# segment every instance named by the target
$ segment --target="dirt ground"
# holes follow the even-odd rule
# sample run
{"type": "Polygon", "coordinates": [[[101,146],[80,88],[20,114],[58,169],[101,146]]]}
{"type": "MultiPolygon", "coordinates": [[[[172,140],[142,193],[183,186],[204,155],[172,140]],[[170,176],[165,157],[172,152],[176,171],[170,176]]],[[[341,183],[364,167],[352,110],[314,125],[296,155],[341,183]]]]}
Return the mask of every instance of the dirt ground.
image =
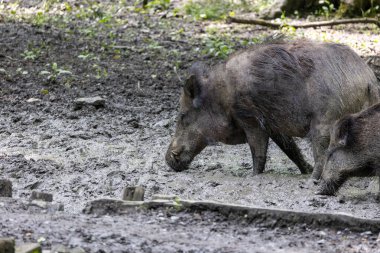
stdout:
{"type": "MultiPolygon", "coordinates": [[[[380,219],[380,207],[377,195],[379,184],[377,178],[353,179],[346,183],[337,196],[327,197],[314,195],[315,189],[306,187],[307,176],[300,175],[296,167],[275,145],[271,144],[265,173],[255,177],[251,175],[251,160],[248,145],[227,146],[219,145],[206,148],[196,159],[189,170],[178,173],[173,171],[165,164],[164,154],[174,131],[180,89],[186,74],[186,69],[194,60],[204,60],[211,63],[221,60],[202,53],[204,39],[212,33],[228,35],[237,48],[243,47],[240,41],[244,39],[263,38],[275,32],[262,27],[226,24],[222,22],[195,22],[179,17],[165,17],[161,14],[143,14],[124,10],[114,12],[112,23],[99,23],[99,19],[83,18],[67,18],[63,24],[51,19],[43,21],[18,16],[20,10],[25,12],[39,6],[35,1],[23,1],[15,14],[11,14],[12,4],[3,6],[0,25],[0,177],[12,180],[14,200],[0,199],[0,237],[13,236],[19,243],[40,240],[45,250],[58,243],[71,247],[79,246],[91,252],[380,252],[379,231],[365,232],[336,231],[328,228],[313,229],[301,224],[294,227],[269,228],[235,219],[231,220],[216,213],[173,213],[163,209],[132,213],[127,216],[94,216],[82,214],[82,209],[88,201],[105,197],[120,198],[124,186],[145,186],[147,200],[154,194],[173,194],[185,199],[212,200],[256,206],[316,212],[342,212],[360,217],[380,219]],[[33,190],[52,193],[55,203],[63,203],[64,211],[46,210],[28,206],[25,202],[33,190]],[[105,107],[84,106],[78,109],[73,101],[78,98],[100,96],[106,100],[105,107]]],[[[292,36],[318,40],[337,41],[351,45],[361,56],[380,55],[379,30],[371,25],[351,25],[343,27],[314,29],[298,29],[292,36]]],[[[306,139],[297,141],[312,164],[310,145],[306,139]]]]}

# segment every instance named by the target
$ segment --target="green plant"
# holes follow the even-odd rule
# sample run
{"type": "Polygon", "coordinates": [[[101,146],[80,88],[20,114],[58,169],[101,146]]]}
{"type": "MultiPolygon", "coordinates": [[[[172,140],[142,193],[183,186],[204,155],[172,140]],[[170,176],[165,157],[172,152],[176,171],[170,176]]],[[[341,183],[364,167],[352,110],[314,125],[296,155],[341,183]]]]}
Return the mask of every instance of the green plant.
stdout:
{"type": "Polygon", "coordinates": [[[21,52],[21,56],[22,56],[24,60],[34,60],[38,58],[40,54],[41,50],[37,48],[33,48],[29,50],[25,50],[22,54],[21,52]]]}
{"type": "Polygon", "coordinates": [[[85,61],[87,60],[91,61],[89,60],[94,60],[99,61],[99,57],[92,53],[88,51],[85,51],[81,52],[78,56],[78,58],[85,61]]]}
{"type": "Polygon", "coordinates": [[[153,1],[149,1],[145,7],[145,8],[157,10],[168,10],[170,6],[171,0],[151,0],[153,1]]]}
{"type": "Polygon", "coordinates": [[[334,4],[332,3],[328,0],[324,0],[321,6],[321,8],[315,11],[315,15],[322,16],[326,16],[324,17],[329,18],[336,10],[334,4]]]}
{"type": "Polygon", "coordinates": [[[230,41],[223,40],[218,37],[212,36],[207,38],[205,41],[205,47],[203,51],[202,52],[203,54],[210,55],[214,57],[218,57],[223,59],[227,58],[229,54],[231,54],[234,50],[233,51],[234,44],[230,41]]]}
{"type": "Polygon", "coordinates": [[[39,73],[40,75],[44,75],[47,76],[47,80],[50,82],[54,83],[56,82],[58,77],[65,74],[67,75],[71,75],[73,73],[69,71],[59,68],[56,62],[55,62],[50,65],[49,63],[47,66],[50,67],[50,70],[44,70],[39,73]]]}
{"type": "Polygon", "coordinates": [[[225,1],[215,0],[211,0],[195,1],[191,0],[186,4],[184,5],[184,9],[186,14],[191,16],[198,20],[202,19],[207,20],[216,20],[225,19],[231,9],[235,7],[235,5],[232,0],[225,1]]]}
{"type": "Polygon", "coordinates": [[[48,18],[43,11],[38,11],[34,16],[32,20],[32,23],[37,26],[41,26],[45,24],[46,22],[47,24],[48,18]]]}
{"type": "Polygon", "coordinates": [[[106,69],[96,64],[94,64],[93,67],[94,71],[96,72],[95,77],[96,79],[100,79],[103,78],[108,77],[108,73],[106,69]]]}
{"type": "Polygon", "coordinates": [[[362,15],[364,17],[372,17],[379,13],[380,6],[378,5],[375,6],[374,4],[374,0],[371,0],[371,6],[368,10],[364,11],[365,10],[361,9],[362,15]]]}

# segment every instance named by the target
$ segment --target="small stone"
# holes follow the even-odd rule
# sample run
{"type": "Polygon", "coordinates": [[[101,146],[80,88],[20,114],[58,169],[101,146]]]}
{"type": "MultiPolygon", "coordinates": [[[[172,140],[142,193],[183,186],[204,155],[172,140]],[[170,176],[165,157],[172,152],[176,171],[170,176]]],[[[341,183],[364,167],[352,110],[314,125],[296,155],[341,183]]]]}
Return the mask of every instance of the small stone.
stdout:
{"type": "Polygon", "coordinates": [[[346,202],[344,197],[340,197],[339,196],[338,203],[343,204],[346,202]]]}
{"type": "Polygon", "coordinates": [[[42,200],[48,202],[52,202],[53,200],[53,195],[49,193],[46,193],[33,191],[30,198],[32,200],[42,200]]]}
{"type": "Polygon", "coordinates": [[[12,197],[12,182],[10,180],[4,179],[0,179],[0,197],[12,197]]]}
{"type": "Polygon", "coordinates": [[[41,101],[40,99],[36,98],[30,98],[25,102],[29,103],[33,103],[41,101]]]}
{"type": "Polygon", "coordinates": [[[372,232],[370,231],[366,231],[362,233],[361,232],[361,236],[367,236],[372,235],[372,232]]]}
{"type": "Polygon", "coordinates": [[[14,253],[15,251],[15,242],[13,238],[0,238],[0,253],[14,253]]]}
{"type": "Polygon", "coordinates": [[[51,248],[51,253],[70,253],[70,250],[65,246],[61,244],[56,244],[58,245],[53,245],[51,248]]]}
{"type": "Polygon", "coordinates": [[[29,206],[35,206],[43,209],[47,209],[48,207],[48,203],[46,201],[40,200],[32,200],[29,204],[29,206]]]}
{"type": "Polygon", "coordinates": [[[42,253],[40,244],[36,243],[29,243],[31,244],[26,244],[16,247],[16,249],[15,253],[42,253]]]}
{"type": "Polygon", "coordinates": [[[161,120],[157,122],[152,126],[155,128],[165,128],[169,127],[171,121],[169,120],[171,119],[163,119],[165,120],[161,120]]]}
{"type": "Polygon", "coordinates": [[[79,109],[86,105],[89,105],[94,106],[97,108],[104,107],[105,105],[105,99],[100,97],[101,96],[97,96],[95,97],[91,97],[79,98],[75,100],[74,101],[74,109],[79,109]]]}
{"type": "Polygon", "coordinates": [[[79,247],[77,247],[72,249],[71,248],[70,253],[86,253],[86,252],[83,248],[79,247]]]}
{"type": "Polygon", "coordinates": [[[325,244],[326,240],[325,242],[325,239],[322,239],[316,242],[321,245],[324,244],[325,244]]]}
{"type": "Polygon", "coordinates": [[[144,199],[145,189],[142,187],[136,186],[138,187],[125,187],[123,192],[122,199],[122,200],[131,201],[144,201],[144,199]]]}
{"type": "Polygon", "coordinates": [[[179,217],[175,216],[171,216],[170,218],[171,222],[175,223],[176,222],[179,220],[179,217]]]}

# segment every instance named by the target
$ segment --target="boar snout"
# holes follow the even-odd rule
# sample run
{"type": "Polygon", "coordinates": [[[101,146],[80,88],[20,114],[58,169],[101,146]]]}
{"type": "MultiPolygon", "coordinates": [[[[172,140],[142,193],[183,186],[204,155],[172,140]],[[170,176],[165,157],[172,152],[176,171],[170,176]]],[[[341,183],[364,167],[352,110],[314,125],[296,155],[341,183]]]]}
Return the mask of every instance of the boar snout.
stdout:
{"type": "Polygon", "coordinates": [[[166,153],[165,158],[166,162],[169,166],[169,167],[178,172],[182,171],[187,169],[192,160],[192,158],[184,152],[184,147],[179,146],[175,145],[175,141],[173,141],[170,145],[166,153]]]}
{"type": "Polygon", "coordinates": [[[320,184],[320,186],[316,194],[321,195],[329,195],[331,196],[336,194],[338,187],[339,189],[339,184],[336,182],[332,180],[322,180],[320,184]]]}

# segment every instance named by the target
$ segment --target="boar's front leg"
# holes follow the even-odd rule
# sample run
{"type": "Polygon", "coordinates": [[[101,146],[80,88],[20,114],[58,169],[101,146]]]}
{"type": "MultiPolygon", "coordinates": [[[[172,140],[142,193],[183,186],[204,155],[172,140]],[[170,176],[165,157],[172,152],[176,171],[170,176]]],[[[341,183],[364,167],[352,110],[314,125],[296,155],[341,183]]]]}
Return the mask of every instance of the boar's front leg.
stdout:
{"type": "Polygon", "coordinates": [[[313,171],[313,167],[307,162],[305,160],[300,150],[295,142],[292,137],[287,136],[278,134],[271,134],[270,137],[280,148],[297,166],[302,174],[307,174],[312,172],[313,171]]]}
{"type": "Polygon", "coordinates": [[[329,125],[325,124],[313,124],[312,131],[312,140],[311,138],[314,159],[315,163],[311,179],[316,182],[320,179],[326,159],[326,151],[330,142],[329,125]]]}
{"type": "Polygon", "coordinates": [[[246,131],[245,132],[247,140],[247,141],[250,147],[251,152],[253,161],[253,175],[262,174],[265,168],[266,158],[269,137],[268,135],[265,131],[258,127],[252,127],[252,126],[244,130],[246,131]]]}

